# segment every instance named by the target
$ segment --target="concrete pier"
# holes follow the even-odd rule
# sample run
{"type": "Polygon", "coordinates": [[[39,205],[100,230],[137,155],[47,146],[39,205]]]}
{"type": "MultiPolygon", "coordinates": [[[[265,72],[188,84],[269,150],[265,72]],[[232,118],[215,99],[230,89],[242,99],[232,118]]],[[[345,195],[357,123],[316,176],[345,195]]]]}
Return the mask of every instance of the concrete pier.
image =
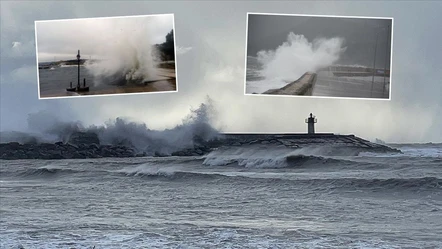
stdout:
{"type": "Polygon", "coordinates": [[[316,74],[314,73],[308,72],[303,75],[297,80],[281,88],[277,89],[271,89],[263,93],[264,94],[285,95],[302,95],[311,96],[314,86],[316,79],[316,74]]]}
{"type": "Polygon", "coordinates": [[[374,151],[391,152],[396,150],[384,145],[373,143],[367,140],[358,137],[354,135],[338,135],[331,133],[301,134],[245,134],[231,133],[229,134],[223,134],[219,137],[227,144],[232,144],[236,143],[241,144],[245,144],[262,143],[264,140],[269,142],[274,141],[289,147],[305,147],[315,145],[326,145],[336,147],[350,147],[363,149],[367,149],[367,151],[374,151]]]}

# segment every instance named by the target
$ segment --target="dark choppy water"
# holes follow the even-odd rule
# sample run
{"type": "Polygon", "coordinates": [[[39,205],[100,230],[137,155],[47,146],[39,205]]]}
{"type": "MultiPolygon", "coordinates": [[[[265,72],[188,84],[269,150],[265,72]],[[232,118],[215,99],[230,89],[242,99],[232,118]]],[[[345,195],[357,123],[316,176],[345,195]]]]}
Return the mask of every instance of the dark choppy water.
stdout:
{"type": "MultiPolygon", "coordinates": [[[[39,81],[40,93],[42,97],[46,96],[46,95],[50,96],[57,95],[62,96],[66,96],[66,88],[70,88],[70,83],[71,81],[74,88],[78,82],[78,67],[74,65],[65,65],[63,66],[56,66],[49,69],[39,69],[39,81]]],[[[86,85],[89,86],[95,85],[93,83],[93,76],[86,70],[84,66],[80,66],[80,70],[81,86],[83,86],[83,78],[87,79],[86,80],[86,85]]]]}
{"type": "Polygon", "coordinates": [[[231,151],[218,150],[203,158],[196,157],[66,160],[31,160],[1,161],[1,205],[0,248],[17,248],[20,244],[25,248],[132,248],[361,248],[442,248],[442,145],[414,146],[401,146],[404,155],[365,154],[355,157],[321,157],[284,151],[280,149],[269,150],[265,153],[253,153],[256,148],[242,148],[231,151]]]}
{"type": "MultiPolygon", "coordinates": [[[[80,66],[80,84],[83,88],[83,79],[86,79],[86,86],[90,86],[90,91],[82,94],[92,95],[101,94],[133,93],[140,92],[171,91],[176,91],[176,80],[164,76],[152,75],[150,79],[146,79],[148,83],[138,82],[127,82],[123,76],[116,77],[115,75],[111,77],[105,77],[104,80],[99,77],[94,76],[87,68],[86,66],[80,66]]],[[[76,87],[78,82],[78,67],[75,65],[64,65],[60,66],[55,66],[48,69],[39,69],[39,79],[40,97],[45,98],[50,97],[79,96],[79,94],[66,91],[66,88],[70,88],[70,82],[72,82],[72,87],[76,87]]],[[[158,74],[164,73],[164,69],[157,69],[158,74]]]]}

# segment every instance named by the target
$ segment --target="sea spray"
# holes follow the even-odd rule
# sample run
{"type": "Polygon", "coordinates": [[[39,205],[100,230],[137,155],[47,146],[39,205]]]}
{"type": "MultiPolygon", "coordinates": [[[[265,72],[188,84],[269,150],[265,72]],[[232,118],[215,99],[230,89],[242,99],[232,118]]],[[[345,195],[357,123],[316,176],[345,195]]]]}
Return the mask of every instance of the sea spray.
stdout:
{"type": "Polygon", "coordinates": [[[130,122],[119,117],[114,121],[107,122],[104,126],[89,128],[97,133],[102,143],[107,144],[122,144],[135,148],[140,152],[152,153],[153,152],[158,152],[162,154],[169,154],[175,151],[186,148],[193,147],[195,143],[202,140],[205,141],[210,139],[217,135],[218,131],[211,126],[214,117],[212,113],[214,110],[212,102],[209,98],[206,103],[202,103],[198,108],[191,110],[190,114],[183,119],[182,123],[171,129],[159,130],[152,130],[148,128],[146,124],[142,123],[130,122]]]}
{"type": "Polygon", "coordinates": [[[207,98],[206,102],[200,104],[196,109],[191,109],[190,114],[183,118],[182,123],[175,126],[174,128],[162,130],[152,130],[144,123],[139,123],[127,120],[123,118],[118,118],[106,122],[102,125],[94,125],[87,127],[83,125],[78,121],[65,121],[61,120],[47,112],[40,112],[29,115],[28,123],[30,134],[21,132],[17,133],[7,132],[7,140],[1,142],[23,141],[48,142],[56,142],[61,141],[67,143],[74,132],[96,133],[101,144],[106,145],[122,145],[133,148],[138,152],[145,152],[148,156],[157,153],[168,155],[172,152],[191,147],[203,141],[207,141],[217,136],[219,132],[211,125],[215,117],[215,111],[211,99],[207,98]]]}
{"type": "Polygon", "coordinates": [[[258,52],[258,59],[264,66],[263,73],[267,78],[282,77],[291,80],[299,78],[303,74],[308,71],[314,71],[331,65],[338,60],[341,53],[346,50],[342,47],[344,40],[337,37],[329,39],[322,38],[313,40],[313,42],[309,42],[303,35],[298,35],[291,32],[288,36],[287,41],[285,42],[275,50],[263,51],[258,52]]]}
{"type": "Polygon", "coordinates": [[[78,121],[69,121],[63,120],[47,110],[43,110],[35,113],[29,114],[27,119],[29,132],[34,134],[34,137],[39,141],[45,141],[49,142],[54,141],[58,141],[67,142],[72,133],[79,131],[86,128],[78,121]]]}
{"type": "Polygon", "coordinates": [[[283,145],[269,144],[250,144],[239,146],[226,146],[218,148],[203,157],[204,159],[203,164],[209,166],[224,166],[231,165],[240,166],[248,168],[279,168],[307,166],[312,167],[327,165],[346,165],[354,163],[348,158],[357,155],[351,148],[340,148],[328,145],[318,145],[308,146],[301,148],[291,148],[283,145]]]}
{"type": "MultiPolygon", "coordinates": [[[[131,83],[140,83],[155,79],[157,75],[157,71],[156,67],[158,62],[158,53],[154,45],[154,37],[152,37],[153,23],[149,18],[129,18],[127,19],[116,19],[106,22],[106,30],[105,34],[107,38],[105,42],[95,51],[95,56],[101,59],[85,64],[86,68],[94,77],[94,84],[112,84],[117,85],[131,83]]],[[[167,17],[172,20],[172,16],[167,17]]]]}
{"type": "Polygon", "coordinates": [[[283,87],[288,83],[296,80],[302,76],[305,72],[315,72],[320,69],[330,66],[334,63],[339,60],[340,56],[346,49],[344,46],[344,39],[339,37],[329,38],[316,38],[310,43],[304,35],[300,35],[290,32],[287,37],[287,41],[274,50],[260,51],[257,54],[257,59],[262,68],[258,74],[265,79],[253,82],[247,82],[250,87],[249,92],[263,92],[269,89],[283,87]]]}

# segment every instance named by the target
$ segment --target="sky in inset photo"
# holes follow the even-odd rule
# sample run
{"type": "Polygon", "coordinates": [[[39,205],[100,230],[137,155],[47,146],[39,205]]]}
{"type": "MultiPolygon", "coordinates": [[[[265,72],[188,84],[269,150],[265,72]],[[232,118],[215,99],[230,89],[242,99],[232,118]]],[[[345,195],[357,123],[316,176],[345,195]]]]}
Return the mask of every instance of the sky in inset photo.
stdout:
{"type": "Polygon", "coordinates": [[[60,20],[36,21],[36,35],[38,46],[38,62],[45,62],[75,59],[76,52],[80,48],[83,58],[106,58],[118,53],[128,52],[129,49],[140,49],[148,44],[153,45],[165,42],[165,37],[173,28],[173,15],[134,16],[103,18],[93,18],[60,20]]]}

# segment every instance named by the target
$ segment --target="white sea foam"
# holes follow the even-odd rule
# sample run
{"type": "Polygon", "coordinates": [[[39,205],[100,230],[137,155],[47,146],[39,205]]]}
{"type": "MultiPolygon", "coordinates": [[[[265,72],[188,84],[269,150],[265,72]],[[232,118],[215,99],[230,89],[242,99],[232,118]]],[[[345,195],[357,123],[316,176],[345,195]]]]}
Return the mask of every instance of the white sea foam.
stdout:
{"type": "Polygon", "coordinates": [[[221,148],[212,152],[205,156],[204,165],[211,166],[223,166],[233,164],[238,164],[239,166],[250,167],[285,167],[286,165],[285,157],[291,153],[291,150],[286,148],[281,148],[269,150],[265,147],[251,146],[253,147],[239,147],[221,148]]]}
{"type": "Polygon", "coordinates": [[[427,147],[423,148],[413,147],[399,147],[399,148],[403,153],[404,154],[396,153],[391,153],[393,154],[385,153],[380,153],[364,152],[360,153],[359,157],[423,157],[438,158],[442,158],[442,147],[427,147]]]}
{"type": "Polygon", "coordinates": [[[164,167],[146,164],[144,164],[134,167],[128,167],[115,171],[117,172],[132,176],[172,176],[179,171],[172,167],[164,167]]]}

